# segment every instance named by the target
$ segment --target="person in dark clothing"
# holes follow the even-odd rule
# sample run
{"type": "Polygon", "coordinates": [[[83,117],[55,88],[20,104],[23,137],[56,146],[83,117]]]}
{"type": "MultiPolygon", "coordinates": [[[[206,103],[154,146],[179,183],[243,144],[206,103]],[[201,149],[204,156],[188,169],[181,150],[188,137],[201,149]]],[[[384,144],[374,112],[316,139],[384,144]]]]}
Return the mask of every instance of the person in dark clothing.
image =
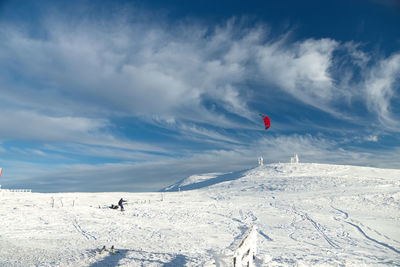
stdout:
{"type": "Polygon", "coordinates": [[[122,198],[121,198],[118,203],[118,204],[121,208],[121,211],[124,211],[123,203],[126,202],[128,202],[122,198]]]}

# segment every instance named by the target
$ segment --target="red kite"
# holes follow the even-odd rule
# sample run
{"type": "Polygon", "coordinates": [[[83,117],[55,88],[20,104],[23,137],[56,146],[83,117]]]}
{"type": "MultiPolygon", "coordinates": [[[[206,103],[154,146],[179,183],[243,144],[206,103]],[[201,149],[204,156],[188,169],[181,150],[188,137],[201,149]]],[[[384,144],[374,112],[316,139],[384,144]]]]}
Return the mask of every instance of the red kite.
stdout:
{"type": "Polygon", "coordinates": [[[265,126],[266,131],[271,125],[269,117],[264,114],[259,114],[263,119],[265,126]]]}

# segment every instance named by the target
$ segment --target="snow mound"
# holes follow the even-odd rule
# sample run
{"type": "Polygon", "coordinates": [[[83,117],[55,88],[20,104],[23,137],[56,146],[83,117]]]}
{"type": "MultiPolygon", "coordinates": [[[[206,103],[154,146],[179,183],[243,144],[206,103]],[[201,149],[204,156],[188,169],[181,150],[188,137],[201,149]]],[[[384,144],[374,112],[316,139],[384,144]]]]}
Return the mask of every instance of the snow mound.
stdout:
{"type": "Polygon", "coordinates": [[[232,190],[239,189],[242,191],[255,191],[266,190],[270,191],[279,190],[288,191],[309,190],[318,188],[322,189],[328,184],[336,188],[341,187],[360,185],[364,183],[373,184],[379,184],[379,179],[393,179],[400,176],[400,170],[383,169],[345,165],[340,165],[309,163],[298,163],[294,164],[288,163],[280,163],[278,164],[270,164],[248,169],[227,173],[212,173],[193,175],[161,190],[163,192],[173,192],[209,188],[207,189],[224,187],[232,190]]]}

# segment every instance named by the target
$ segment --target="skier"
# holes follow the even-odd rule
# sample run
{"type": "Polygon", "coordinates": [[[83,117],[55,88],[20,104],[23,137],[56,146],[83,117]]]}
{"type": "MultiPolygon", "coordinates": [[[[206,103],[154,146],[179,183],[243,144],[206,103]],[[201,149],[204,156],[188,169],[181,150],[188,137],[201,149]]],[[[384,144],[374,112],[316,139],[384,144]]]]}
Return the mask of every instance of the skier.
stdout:
{"type": "Polygon", "coordinates": [[[126,202],[128,202],[122,198],[121,198],[118,203],[118,204],[121,208],[121,211],[124,211],[123,203],[126,202]]]}

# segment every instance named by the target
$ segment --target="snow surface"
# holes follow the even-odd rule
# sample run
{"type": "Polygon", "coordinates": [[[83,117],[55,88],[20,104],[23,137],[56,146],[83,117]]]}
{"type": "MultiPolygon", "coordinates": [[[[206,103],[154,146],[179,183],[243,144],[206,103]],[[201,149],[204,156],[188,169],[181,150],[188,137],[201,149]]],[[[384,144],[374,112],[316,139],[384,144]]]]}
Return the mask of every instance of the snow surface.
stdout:
{"type": "Polygon", "coordinates": [[[196,189],[191,191],[143,193],[66,193],[52,194],[0,192],[0,266],[232,266],[232,252],[241,236],[253,225],[257,226],[258,236],[256,265],[263,266],[400,266],[400,170],[320,164],[272,164],[258,167],[250,170],[222,175],[218,174],[195,176],[169,188],[196,189]],[[129,200],[125,212],[108,209],[109,205],[116,204],[121,196],[129,200]],[[97,253],[104,245],[109,248],[113,245],[120,251],[114,255],[108,252],[97,253]]]}

